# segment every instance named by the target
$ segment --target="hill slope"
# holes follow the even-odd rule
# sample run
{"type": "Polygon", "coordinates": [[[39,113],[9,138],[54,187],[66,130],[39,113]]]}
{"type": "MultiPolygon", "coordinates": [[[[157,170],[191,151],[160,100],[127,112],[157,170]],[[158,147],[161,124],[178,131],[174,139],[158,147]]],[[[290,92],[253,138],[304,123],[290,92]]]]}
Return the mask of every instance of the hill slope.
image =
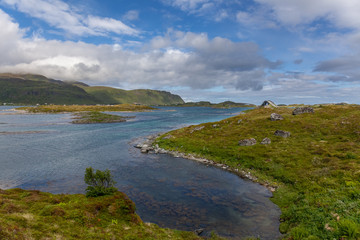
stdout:
{"type": "Polygon", "coordinates": [[[217,163],[227,164],[233,172],[246,171],[257,177],[257,181],[266,185],[270,185],[277,189],[272,199],[282,210],[280,229],[286,239],[360,239],[360,105],[348,105],[342,106],[328,105],[314,108],[315,112],[298,115],[292,115],[293,108],[280,107],[275,109],[263,108],[252,110],[243,114],[215,123],[208,123],[197,126],[191,126],[168,133],[158,140],[160,147],[172,150],[179,150],[212,160],[217,163]],[[278,121],[271,121],[269,116],[273,113],[279,113],[285,119],[278,121]],[[287,131],[292,134],[286,138],[275,134],[278,130],[287,131]],[[255,145],[244,146],[244,139],[255,145]]]}
{"type": "Polygon", "coordinates": [[[117,89],[109,87],[102,87],[100,86],[94,87],[79,85],[77,85],[85,90],[86,92],[95,97],[102,100],[104,103],[109,104],[132,103],[138,103],[148,105],[162,105],[179,104],[184,103],[183,99],[180,96],[169,93],[171,92],[153,90],[145,89],[132,90],[126,91],[128,90],[117,89]]]}
{"type": "Polygon", "coordinates": [[[0,74],[0,102],[12,103],[35,104],[43,104],[47,103],[56,104],[71,104],[75,103],[80,104],[95,104],[100,101],[93,96],[92,96],[82,89],[71,84],[60,81],[49,79],[43,76],[37,75],[30,75],[0,74]]]}
{"type": "Polygon", "coordinates": [[[50,79],[40,75],[24,74],[0,74],[0,102],[11,103],[34,104],[90,104],[109,104],[136,103],[146,105],[164,105],[184,103],[181,97],[164,91],[150,90],[145,89],[125,91],[125,90],[108,87],[92,87],[80,82],[66,82],[50,79]]]}

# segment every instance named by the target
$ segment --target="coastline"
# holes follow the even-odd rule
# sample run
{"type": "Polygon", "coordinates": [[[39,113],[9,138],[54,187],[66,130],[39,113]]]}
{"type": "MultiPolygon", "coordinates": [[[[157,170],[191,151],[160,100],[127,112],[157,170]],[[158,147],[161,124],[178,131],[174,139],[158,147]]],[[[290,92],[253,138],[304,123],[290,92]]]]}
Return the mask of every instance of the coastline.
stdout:
{"type": "Polygon", "coordinates": [[[279,186],[275,186],[267,182],[261,181],[255,176],[249,172],[242,169],[236,168],[231,167],[225,164],[218,163],[212,160],[196,156],[193,154],[178,151],[168,150],[159,147],[159,145],[155,143],[160,136],[165,133],[158,133],[145,137],[145,141],[134,146],[136,148],[140,149],[141,153],[146,154],[168,154],[176,158],[182,158],[194,161],[199,162],[206,165],[211,166],[217,167],[234,174],[240,177],[240,178],[247,179],[253,182],[261,185],[268,189],[272,193],[276,191],[279,186]]]}

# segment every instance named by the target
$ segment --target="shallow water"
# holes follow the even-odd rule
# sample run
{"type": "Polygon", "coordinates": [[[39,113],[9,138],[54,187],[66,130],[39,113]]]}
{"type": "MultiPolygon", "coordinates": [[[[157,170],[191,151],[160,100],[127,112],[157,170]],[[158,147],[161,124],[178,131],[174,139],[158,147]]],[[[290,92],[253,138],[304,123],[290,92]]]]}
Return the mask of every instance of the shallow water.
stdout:
{"type": "Polygon", "coordinates": [[[138,113],[123,113],[119,115],[137,116],[125,123],[80,125],[70,124],[71,114],[50,114],[18,115],[0,106],[0,188],[4,189],[18,187],[26,189],[37,189],[54,193],[83,193],[86,187],[83,181],[85,168],[90,166],[96,169],[110,169],[120,191],[125,192],[136,204],[138,213],[144,221],[154,222],[161,226],[184,230],[205,229],[204,235],[208,235],[212,231],[229,238],[240,239],[246,236],[255,236],[264,239],[273,239],[279,236],[278,228],[280,211],[270,200],[271,194],[266,188],[220,169],[181,158],[174,158],[168,155],[142,154],[132,146],[143,140],[145,136],[159,132],[163,132],[186,125],[217,121],[228,117],[245,109],[178,108],[162,108],[158,111],[138,113]]]}

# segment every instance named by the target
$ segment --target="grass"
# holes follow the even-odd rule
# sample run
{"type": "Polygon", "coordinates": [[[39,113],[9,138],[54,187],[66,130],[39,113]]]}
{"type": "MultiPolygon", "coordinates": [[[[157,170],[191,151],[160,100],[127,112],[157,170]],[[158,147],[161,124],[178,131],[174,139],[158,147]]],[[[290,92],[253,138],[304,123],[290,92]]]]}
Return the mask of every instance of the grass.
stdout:
{"type": "Polygon", "coordinates": [[[132,117],[126,117],[98,112],[93,111],[91,112],[83,112],[75,113],[75,120],[72,121],[73,124],[85,124],[104,123],[113,123],[124,122],[129,118],[134,118],[132,117]]]}
{"type": "Polygon", "coordinates": [[[131,104],[120,104],[116,105],[41,105],[33,107],[25,107],[17,108],[17,110],[24,110],[30,113],[54,113],[77,112],[92,112],[90,111],[99,112],[104,112],[102,111],[110,112],[133,111],[144,111],[153,110],[154,108],[147,106],[131,104]]]}
{"type": "Polygon", "coordinates": [[[262,108],[248,111],[246,113],[219,122],[202,124],[203,128],[194,132],[195,126],[186,127],[163,135],[157,142],[163,148],[185,152],[204,157],[229,166],[234,169],[242,169],[250,172],[257,177],[259,182],[268,184],[276,188],[272,201],[280,207],[282,212],[280,230],[284,235],[284,239],[360,239],[360,106],[356,105],[337,106],[333,105],[325,106],[320,105],[314,109],[314,114],[291,115],[293,109],[284,107],[273,109],[262,108]],[[238,146],[239,140],[253,138],[257,139],[257,144],[252,146],[238,146]],[[282,130],[291,132],[291,136],[287,139],[273,135],[276,130],[282,130]],[[270,114],[274,112],[281,114],[285,119],[281,121],[270,121],[270,114]],[[266,137],[271,138],[271,144],[267,145],[259,144],[266,137]],[[172,135],[167,139],[163,139],[165,135],[172,135]]]}
{"type": "MultiPolygon", "coordinates": [[[[90,239],[126,239],[130,240],[141,239],[187,239],[191,240],[202,239],[193,233],[161,228],[154,224],[144,223],[135,212],[135,204],[124,194],[116,191],[115,195],[92,198],[87,198],[81,194],[67,195],[63,194],[57,195],[35,191],[28,191],[20,189],[13,189],[9,190],[0,190],[0,239],[90,239]]],[[[216,237],[212,239],[220,239],[216,237]]]]}

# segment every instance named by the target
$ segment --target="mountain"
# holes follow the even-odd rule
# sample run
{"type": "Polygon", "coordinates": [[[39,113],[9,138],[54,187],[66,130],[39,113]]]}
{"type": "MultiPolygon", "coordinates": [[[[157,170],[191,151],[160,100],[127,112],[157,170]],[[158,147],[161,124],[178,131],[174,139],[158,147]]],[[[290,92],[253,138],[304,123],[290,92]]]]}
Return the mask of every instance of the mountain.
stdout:
{"type": "Polygon", "coordinates": [[[144,89],[136,90],[125,90],[108,87],[91,87],[84,83],[80,82],[67,82],[51,79],[41,75],[27,74],[13,74],[5,73],[0,75],[0,102],[7,103],[36,104],[90,104],[108,104],[131,103],[136,103],[146,105],[166,105],[184,103],[184,102],[180,96],[169,93],[171,92],[144,89]]]}

